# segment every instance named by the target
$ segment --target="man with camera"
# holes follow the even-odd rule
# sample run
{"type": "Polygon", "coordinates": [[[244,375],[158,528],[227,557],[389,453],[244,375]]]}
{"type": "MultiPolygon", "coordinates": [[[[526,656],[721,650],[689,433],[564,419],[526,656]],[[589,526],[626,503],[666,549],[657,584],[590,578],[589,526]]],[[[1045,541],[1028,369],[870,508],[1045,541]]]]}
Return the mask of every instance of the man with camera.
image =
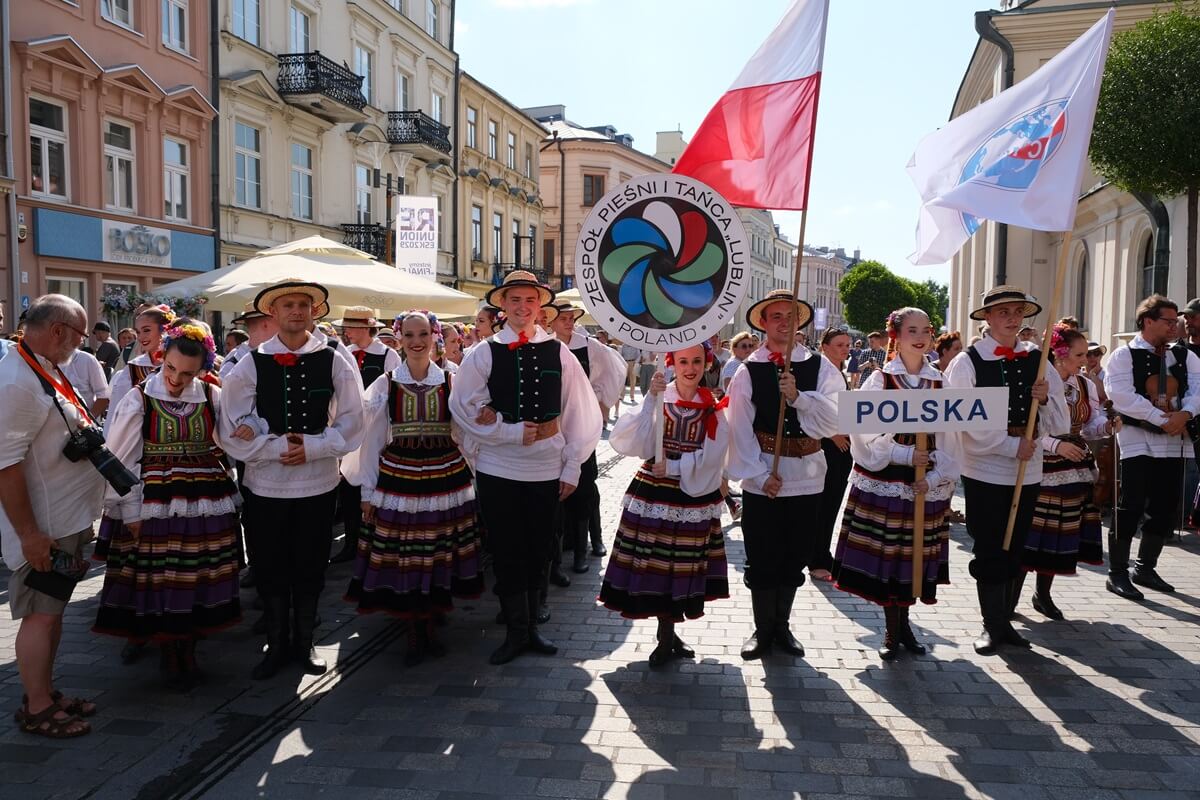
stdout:
{"type": "Polygon", "coordinates": [[[91,732],[84,718],[96,712],[94,703],[64,696],[53,689],[53,667],[62,632],[62,617],[74,586],[87,569],[81,557],[84,544],[91,538],[93,521],[99,516],[106,477],[98,470],[109,469],[117,480],[130,477],[119,463],[105,463],[107,450],[87,408],[57,365],[65,363],[86,336],[87,317],[83,307],[68,297],[53,294],[40,297],[26,311],[24,341],[0,363],[0,483],[0,541],[5,562],[12,571],[8,598],[13,619],[21,621],[15,644],[17,663],[26,698],[16,718],[25,732],[55,738],[70,738],[91,732]]]}

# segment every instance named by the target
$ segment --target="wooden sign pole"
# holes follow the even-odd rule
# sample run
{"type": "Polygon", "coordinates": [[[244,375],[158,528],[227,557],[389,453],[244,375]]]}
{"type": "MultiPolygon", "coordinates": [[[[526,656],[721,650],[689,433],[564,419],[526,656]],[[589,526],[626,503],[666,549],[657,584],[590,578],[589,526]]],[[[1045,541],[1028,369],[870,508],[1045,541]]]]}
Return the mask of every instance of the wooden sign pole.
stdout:
{"type": "MultiPolygon", "coordinates": [[[[925,501],[925,493],[914,493],[914,505],[912,571],[913,597],[917,599],[921,598],[923,590],[925,501]]],[[[927,435],[923,433],[916,433],[916,450],[921,451],[927,450],[927,435]]],[[[915,481],[919,482],[925,479],[926,473],[926,467],[922,465],[915,468],[915,481]]]]}
{"type": "MultiPolygon", "coordinates": [[[[804,252],[804,241],[806,233],[807,209],[803,209],[801,213],[798,248],[794,268],[791,290],[792,312],[792,329],[790,333],[790,342],[786,352],[782,354],[784,360],[783,375],[790,375],[791,354],[795,347],[795,333],[797,320],[795,315],[798,286],[801,279],[801,271],[804,252]]],[[[786,400],[780,391],[778,415],[776,427],[773,459],[771,472],[771,476],[778,479],[778,469],[781,456],[781,447],[783,439],[783,431],[786,407],[786,400]]]]}

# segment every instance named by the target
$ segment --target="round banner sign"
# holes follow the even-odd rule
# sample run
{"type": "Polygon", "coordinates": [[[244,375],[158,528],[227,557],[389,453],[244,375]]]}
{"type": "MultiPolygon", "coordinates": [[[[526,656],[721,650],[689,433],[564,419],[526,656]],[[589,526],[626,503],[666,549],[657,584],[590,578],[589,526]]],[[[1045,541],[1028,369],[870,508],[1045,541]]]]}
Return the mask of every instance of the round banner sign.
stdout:
{"type": "Polygon", "coordinates": [[[584,223],[576,246],[575,269],[577,287],[585,306],[603,329],[622,341],[653,352],[666,352],[698,343],[712,336],[734,315],[747,290],[749,278],[748,236],[733,206],[711,188],[691,177],[659,172],[634,178],[613,189],[595,204],[584,223]]]}

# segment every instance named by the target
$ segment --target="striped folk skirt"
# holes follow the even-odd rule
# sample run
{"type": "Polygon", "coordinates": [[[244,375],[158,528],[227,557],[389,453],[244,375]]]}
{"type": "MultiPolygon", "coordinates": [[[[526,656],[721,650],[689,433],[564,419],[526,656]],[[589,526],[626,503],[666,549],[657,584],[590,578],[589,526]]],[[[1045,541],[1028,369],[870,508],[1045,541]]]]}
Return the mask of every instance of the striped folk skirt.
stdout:
{"type": "MultiPolygon", "coordinates": [[[[913,541],[914,505],[911,489],[904,493],[896,485],[873,492],[867,487],[874,483],[856,468],[846,502],[832,570],[837,587],[881,606],[913,606],[913,541]]],[[[949,582],[949,526],[946,519],[951,500],[947,497],[943,499],[926,499],[923,550],[922,603],[936,604],[936,587],[949,582]]]]}
{"type": "Polygon", "coordinates": [[[399,617],[417,617],[453,608],[452,598],[475,598],[484,591],[475,491],[467,464],[456,447],[423,448],[388,446],[381,455],[377,486],[367,499],[375,509],[375,524],[360,536],[353,574],[344,599],[356,604],[359,614],[383,611],[399,617]]]}
{"type": "Polygon", "coordinates": [[[627,491],[613,549],[598,599],[606,607],[630,619],[666,617],[678,622],[703,616],[705,602],[729,597],[727,565],[721,522],[723,501],[718,490],[699,497],[692,497],[681,490],[678,478],[655,478],[651,473],[651,465],[647,462],[638,470],[627,491]]]}
{"type": "Polygon", "coordinates": [[[1091,501],[1094,484],[1094,461],[1089,451],[1084,461],[1072,462],[1055,454],[1045,453],[1043,465],[1043,479],[1037,499],[1033,519],[1021,558],[1022,566],[1026,571],[1049,575],[1075,575],[1078,562],[1095,565],[1103,565],[1102,527],[1100,510],[1091,501]]]}
{"type": "Polygon", "coordinates": [[[115,526],[106,551],[106,571],[93,631],[140,641],[186,639],[213,632],[240,622],[241,614],[238,581],[240,549],[237,508],[238,490],[216,455],[163,456],[144,455],[142,464],[143,494],[141,529],[136,540],[125,525],[115,526]]]}

